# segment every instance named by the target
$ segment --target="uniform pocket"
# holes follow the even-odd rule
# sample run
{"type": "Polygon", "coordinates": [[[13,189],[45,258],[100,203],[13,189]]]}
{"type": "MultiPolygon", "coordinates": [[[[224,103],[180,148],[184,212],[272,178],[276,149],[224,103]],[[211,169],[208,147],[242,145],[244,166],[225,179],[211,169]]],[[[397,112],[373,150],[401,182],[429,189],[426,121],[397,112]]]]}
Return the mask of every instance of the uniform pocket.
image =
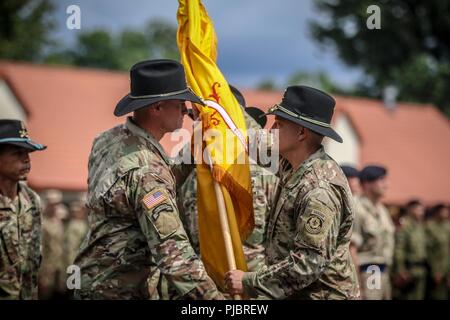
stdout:
{"type": "Polygon", "coordinates": [[[1,250],[4,251],[11,265],[15,265],[19,260],[19,252],[18,254],[19,244],[17,230],[12,224],[8,224],[3,226],[0,231],[0,238],[1,250]]]}

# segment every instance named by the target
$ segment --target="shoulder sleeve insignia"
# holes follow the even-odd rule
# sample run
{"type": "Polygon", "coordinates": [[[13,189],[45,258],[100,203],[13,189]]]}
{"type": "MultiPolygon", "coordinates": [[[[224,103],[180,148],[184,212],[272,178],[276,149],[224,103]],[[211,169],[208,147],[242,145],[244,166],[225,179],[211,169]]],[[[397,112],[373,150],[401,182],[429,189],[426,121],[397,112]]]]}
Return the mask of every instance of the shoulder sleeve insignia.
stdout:
{"type": "Polygon", "coordinates": [[[316,234],[320,233],[323,228],[324,221],[323,221],[322,217],[313,213],[307,218],[305,225],[305,227],[306,231],[312,234],[316,234]]]}
{"type": "Polygon", "coordinates": [[[155,190],[151,192],[150,192],[143,197],[142,201],[146,208],[149,210],[153,208],[159,204],[167,200],[167,196],[166,195],[163,191],[159,189],[160,190],[155,190]]]}

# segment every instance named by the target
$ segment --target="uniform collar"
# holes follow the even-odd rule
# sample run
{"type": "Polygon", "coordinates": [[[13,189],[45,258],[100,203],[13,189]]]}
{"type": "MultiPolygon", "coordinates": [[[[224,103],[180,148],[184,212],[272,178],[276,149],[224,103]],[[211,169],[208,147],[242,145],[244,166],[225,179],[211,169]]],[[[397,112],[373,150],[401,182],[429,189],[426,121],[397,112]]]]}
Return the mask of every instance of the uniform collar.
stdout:
{"type": "Polygon", "coordinates": [[[369,198],[364,195],[362,195],[359,200],[360,202],[371,214],[379,216],[378,215],[380,214],[380,210],[382,210],[382,205],[380,204],[374,204],[369,198]]]}
{"type": "MultiPolygon", "coordinates": [[[[21,208],[21,212],[25,212],[32,206],[32,202],[28,194],[25,189],[24,185],[20,182],[18,184],[18,199],[17,206],[18,204],[21,208]]],[[[0,196],[0,210],[3,209],[9,209],[13,211],[17,211],[16,205],[13,200],[5,196],[1,195],[0,196]]]]}
{"type": "Polygon", "coordinates": [[[128,130],[134,135],[139,137],[147,141],[148,142],[157,149],[164,161],[170,166],[171,162],[164,150],[161,144],[150,134],[138,126],[132,121],[131,117],[128,117],[126,122],[125,125],[128,130]]]}
{"type": "Polygon", "coordinates": [[[304,173],[310,168],[317,159],[321,159],[325,158],[326,154],[323,146],[321,146],[317,151],[312,154],[294,171],[293,172],[291,168],[290,175],[288,171],[288,173],[289,177],[287,177],[286,188],[290,189],[298,185],[299,180],[304,173]]]}

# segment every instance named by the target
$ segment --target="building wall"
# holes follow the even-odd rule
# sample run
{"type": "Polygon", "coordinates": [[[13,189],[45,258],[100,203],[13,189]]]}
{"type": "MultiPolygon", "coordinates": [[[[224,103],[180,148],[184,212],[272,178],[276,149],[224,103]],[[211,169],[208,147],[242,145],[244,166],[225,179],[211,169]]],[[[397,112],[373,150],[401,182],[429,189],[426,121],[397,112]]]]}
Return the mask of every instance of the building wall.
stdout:
{"type": "Polygon", "coordinates": [[[340,114],[337,118],[333,126],[336,131],[340,134],[344,142],[342,143],[335,142],[334,140],[327,138],[325,139],[324,144],[326,150],[329,155],[333,158],[340,164],[345,164],[352,165],[359,168],[360,160],[360,142],[357,134],[351,123],[348,118],[345,114],[340,114]]]}
{"type": "Polygon", "coordinates": [[[0,79],[0,119],[15,119],[24,121],[26,120],[26,116],[24,111],[5,81],[0,79]]]}

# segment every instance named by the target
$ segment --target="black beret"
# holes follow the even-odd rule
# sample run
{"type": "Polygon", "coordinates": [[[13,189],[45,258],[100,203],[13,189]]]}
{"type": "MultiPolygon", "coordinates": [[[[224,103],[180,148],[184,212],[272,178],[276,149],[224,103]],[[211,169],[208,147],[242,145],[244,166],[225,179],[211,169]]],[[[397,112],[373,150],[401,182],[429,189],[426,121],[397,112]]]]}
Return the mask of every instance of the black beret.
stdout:
{"type": "Polygon", "coordinates": [[[342,169],[344,173],[347,178],[358,177],[359,177],[359,171],[355,168],[351,166],[347,165],[341,165],[341,169],[342,169]]]}
{"type": "Polygon", "coordinates": [[[381,166],[369,165],[371,166],[367,166],[361,170],[359,177],[360,177],[361,182],[371,182],[379,179],[384,177],[387,173],[387,169],[381,166]]]}

